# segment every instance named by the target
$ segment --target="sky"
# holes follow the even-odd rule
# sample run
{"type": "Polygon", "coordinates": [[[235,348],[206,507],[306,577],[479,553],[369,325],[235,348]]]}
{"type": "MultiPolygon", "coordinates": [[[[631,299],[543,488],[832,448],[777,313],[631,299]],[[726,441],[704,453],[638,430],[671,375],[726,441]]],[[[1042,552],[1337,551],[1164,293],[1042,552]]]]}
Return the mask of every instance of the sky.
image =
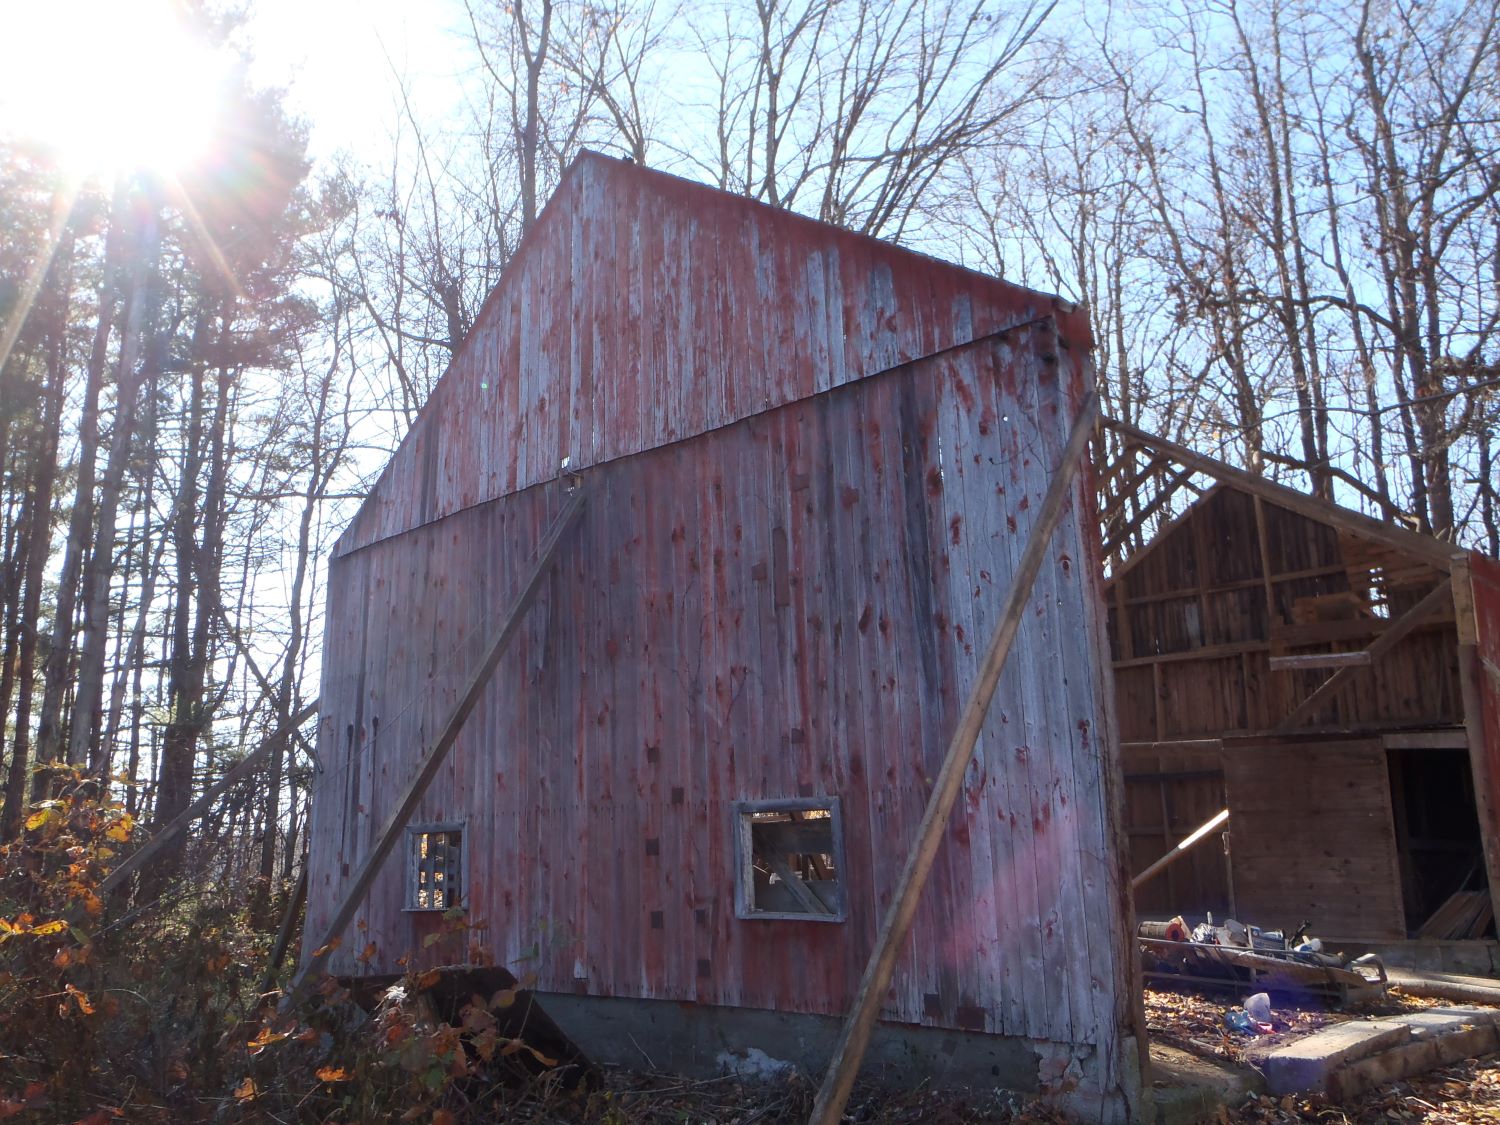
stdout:
{"type": "Polygon", "coordinates": [[[256,61],[254,74],[260,84],[287,88],[289,105],[311,125],[311,153],[320,160],[345,150],[361,160],[378,163],[385,153],[400,94],[399,75],[425,120],[441,120],[461,103],[463,70],[470,57],[460,42],[466,16],[461,2],[450,0],[254,0],[245,32],[256,61]]]}

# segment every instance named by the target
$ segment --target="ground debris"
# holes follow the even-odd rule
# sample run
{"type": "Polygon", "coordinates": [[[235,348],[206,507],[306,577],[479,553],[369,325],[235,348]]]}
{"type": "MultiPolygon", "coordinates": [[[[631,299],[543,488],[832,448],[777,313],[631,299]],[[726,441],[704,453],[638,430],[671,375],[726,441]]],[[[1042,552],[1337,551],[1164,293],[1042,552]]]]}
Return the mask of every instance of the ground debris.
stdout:
{"type": "MultiPolygon", "coordinates": [[[[702,1080],[610,1069],[605,1072],[602,1088],[588,1094],[576,1120],[640,1123],[701,1122],[710,1125],[743,1125],[806,1120],[816,1091],[813,1079],[799,1074],[782,1083],[744,1082],[732,1076],[702,1080]]],[[[1020,1125],[1061,1125],[1068,1119],[1004,1092],[954,1092],[919,1089],[896,1091],[862,1085],[856,1087],[843,1116],[845,1121],[872,1125],[959,1125],[963,1123],[1016,1123],[1020,1125]]]]}
{"type": "Polygon", "coordinates": [[[1468,1060],[1377,1088],[1345,1105],[1333,1105],[1320,1095],[1280,1097],[1262,1096],[1225,1115],[1223,1121],[1238,1123],[1285,1123],[1315,1121],[1321,1123],[1367,1125],[1379,1122],[1429,1122],[1435,1125],[1492,1125],[1500,1120],[1500,1055],[1468,1060]]]}
{"type": "MultiPolygon", "coordinates": [[[[1219,1120],[1236,1125],[1317,1122],[1327,1125],[1372,1125],[1379,1122],[1428,1122],[1434,1125],[1500,1125],[1500,1055],[1468,1060],[1376,1088],[1348,1103],[1334,1104],[1320,1094],[1274,1096],[1262,1095],[1237,1108],[1223,1111],[1219,1120]]],[[[1145,990],[1145,1012],[1152,1039],[1211,1058],[1246,1064],[1269,1048],[1301,1038],[1327,1026],[1356,1019],[1385,1017],[1448,1005],[1449,1001],[1408,995],[1393,985],[1384,999],[1342,1009],[1282,1006],[1273,1008],[1273,1033],[1251,1037],[1232,1033],[1224,1025],[1224,1015],[1233,1005],[1226,995],[1154,988],[1145,990]]]]}
{"type": "Polygon", "coordinates": [[[1146,1020],[1151,1039],[1206,1057],[1238,1063],[1250,1061],[1248,1047],[1258,1052],[1303,1037],[1329,1025],[1354,1019],[1392,1015],[1445,1005],[1450,1002],[1410,996],[1392,986],[1384,999],[1336,1010],[1313,1004],[1302,1006],[1273,1006],[1272,1033],[1250,1037],[1230,1031],[1224,1017],[1242,997],[1233,1001],[1227,993],[1147,987],[1144,994],[1146,1020]]]}

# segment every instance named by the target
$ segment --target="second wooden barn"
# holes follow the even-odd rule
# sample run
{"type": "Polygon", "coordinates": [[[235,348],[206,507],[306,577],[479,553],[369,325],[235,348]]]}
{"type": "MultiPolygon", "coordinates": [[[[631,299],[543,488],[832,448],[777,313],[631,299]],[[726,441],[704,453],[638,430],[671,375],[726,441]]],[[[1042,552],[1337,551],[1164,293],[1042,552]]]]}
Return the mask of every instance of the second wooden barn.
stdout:
{"type": "MultiPolygon", "coordinates": [[[[590,154],[572,167],[479,316],[471,334],[335,552],[331,567],[318,775],[313,796],[308,935],[325,931],[427,750],[439,735],[573,487],[588,498],[452,749],[351,919],[331,967],[344,976],[398,972],[403,958],[463,965],[478,931],[504,964],[533,973],[538,1001],[586,1051],[608,1061],[698,1071],[755,1061],[817,1071],[848,1008],[1034,518],[1092,381],[1085,319],[1046,296],[669,176],[590,154]]],[[[1083,473],[1074,483],[881,1017],[872,1063],[902,1075],[1046,1092],[1097,1119],[1124,1119],[1140,1094],[1128,899],[1122,890],[1115,752],[1091,489],[1083,473]]]]}
{"type": "Polygon", "coordinates": [[[1108,589],[1133,869],[1143,870],[1223,807],[1229,810],[1227,850],[1206,841],[1139,889],[1136,903],[1143,916],[1226,914],[1269,928],[1312,924],[1314,932],[1342,944],[1379,946],[1388,957],[1436,968],[1496,969],[1491,892],[1500,876],[1500,566],[1480,554],[1379,521],[1213,461],[1156,436],[1116,425],[1124,451],[1108,490],[1131,504],[1105,499],[1110,550],[1124,548],[1132,528],[1190,483],[1201,495],[1133,551],[1116,550],[1108,589]]]}

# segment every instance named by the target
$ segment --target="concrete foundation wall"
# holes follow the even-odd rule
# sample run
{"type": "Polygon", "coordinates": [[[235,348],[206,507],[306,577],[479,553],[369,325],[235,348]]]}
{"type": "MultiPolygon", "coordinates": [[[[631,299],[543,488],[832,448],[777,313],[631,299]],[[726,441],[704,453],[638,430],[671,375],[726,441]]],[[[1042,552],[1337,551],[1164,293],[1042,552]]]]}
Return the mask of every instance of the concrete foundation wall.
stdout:
{"type": "MultiPolygon", "coordinates": [[[[564,1033],[595,1063],[704,1078],[731,1072],[775,1081],[796,1072],[816,1085],[829,1062],[843,1022],[834,1017],[665,1001],[537,993],[538,1002],[564,1033]]],[[[873,1033],[860,1078],[893,1088],[928,1083],[937,1088],[965,1088],[1043,1098],[1087,1121],[1141,1121],[1141,1086],[1134,1039],[1125,1039],[1119,1068],[1104,1067],[1094,1047],[899,1024],[878,1023],[873,1033]],[[1100,1077],[1117,1069],[1130,1077],[1120,1088],[1101,1089],[1100,1077]]]]}

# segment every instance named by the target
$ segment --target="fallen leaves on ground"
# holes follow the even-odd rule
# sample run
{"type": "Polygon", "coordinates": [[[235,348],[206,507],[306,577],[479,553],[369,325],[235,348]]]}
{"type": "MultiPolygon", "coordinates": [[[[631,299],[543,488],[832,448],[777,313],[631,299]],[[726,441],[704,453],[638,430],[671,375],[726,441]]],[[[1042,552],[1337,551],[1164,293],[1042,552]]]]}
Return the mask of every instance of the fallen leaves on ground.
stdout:
{"type": "MultiPolygon", "coordinates": [[[[1320,1095],[1262,1096],[1224,1114],[1220,1120],[1237,1125],[1288,1125],[1295,1122],[1317,1122],[1321,1125],[1368,1125],[1397,1122],[1424,1122],[1433,1125],[1497,1125],[1500,1121],[1500,1056],[1492,1055],[1465,1061],[1375,1089],[1343,1105],[1333,1104],[1320,1095]]],[[[1273,1033],[1251,1037],[1228,1031],[1223,1015],[1245,998],[1225,992],[1205,993],[1159,989],[1145,990],[1145,1013],[1152,1039],[1205,1056],[1253,1066],[1255,1057],[1281,1044],[1298,1039],[1327,1026],[1356,1019],[1389,1016],[1436,1007],[1453,1006],[1453,1001],[1411,996],[1393,985],[1385,999],[1343,1009],[1330,1009],[1313,1004],[1302,1007],[1282,1006],[1273,1009],[1273,1033]]]]}
{"type": "Polygon", "coordinates": [[[1307,1035],[1329,1025],[1360,1018],[1386,1016],[1447,1005],[1453,1002],[1410,996],[1393,986],[1385,999],[1343,1009],[1331,1009],[1314,1003],[1303,1006],[1280,1006],[1273,1008],[1272,1033],[1251,1037],[1228,1030],[1223,1017],[1245,998],[1230,992],[1208,992],[1147,988],[1144,995],[1147,1026],[1152,1039],[1201,1055],[1237,1063],[1253,1061],[1252,1056],[1307,1035]]]}
{"type": "Polygon", "coordinates": [[[1492,1125],[1500,1120],[1500,1056],[1468,1060],[1402,1081],[1382,1086],[1343,1106],[1332,1105],[1320,1096],[1274,1098],[1263,1096],[1226,1115],[1227,1122],[1263,1125],[1313,1121],[1336,1125],[1371,1125],[1378,1122],[1423,1122],[1440,1125],[1492,1125]]]}

